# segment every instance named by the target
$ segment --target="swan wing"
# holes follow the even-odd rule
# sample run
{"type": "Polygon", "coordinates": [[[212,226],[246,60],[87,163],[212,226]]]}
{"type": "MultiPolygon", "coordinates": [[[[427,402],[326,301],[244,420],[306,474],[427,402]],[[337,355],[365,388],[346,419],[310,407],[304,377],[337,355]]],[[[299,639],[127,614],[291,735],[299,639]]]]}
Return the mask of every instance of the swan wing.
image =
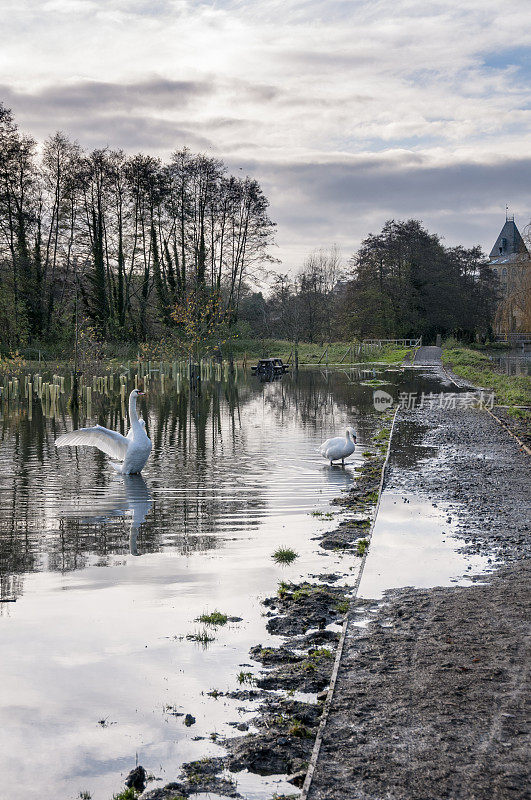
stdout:
{"type": "Polygon", "coordinates": [[[108,429],[99,425],[92,427],[84,428],[64,434],[58,437],[55,442],[56,447],[69,446],[94,446],[113,458],[122,461],[124,460],[131,440],[123,436],[119,433],[108,429]]]}
{"type": "Polygon", "coordinates": [[[342,444],[344,445],[345,439],[341,437],[335,437],[326,440],[319,449],[319,452],[325,457],[327,457],[327,454],[330,448],[336,448],[342,444]]]}

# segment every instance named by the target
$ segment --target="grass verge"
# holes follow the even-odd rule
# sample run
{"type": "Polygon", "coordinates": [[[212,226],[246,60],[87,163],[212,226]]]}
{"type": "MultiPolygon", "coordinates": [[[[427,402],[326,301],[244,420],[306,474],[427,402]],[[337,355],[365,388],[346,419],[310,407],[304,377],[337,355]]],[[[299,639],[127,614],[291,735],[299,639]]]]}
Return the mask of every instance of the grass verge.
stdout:
{"type": "MultiPolygon", "coordinates": [[[[444,345],[442,351],[443,364],[458,376],[467,380],[477,386],[492,389],[495,394],[497,402],[502,405],[513,406],[523,405],[531,407],[531,377],[523,375],[507,375],[498,371],[494,362],[485,354],[463,346],[456,346],[453,342],[451,346],[444,345]]],[[[514,412],[522,411],[514,408],[514,412]]],[[[518,417],[522,414],[513,414],[518,417]]]]}

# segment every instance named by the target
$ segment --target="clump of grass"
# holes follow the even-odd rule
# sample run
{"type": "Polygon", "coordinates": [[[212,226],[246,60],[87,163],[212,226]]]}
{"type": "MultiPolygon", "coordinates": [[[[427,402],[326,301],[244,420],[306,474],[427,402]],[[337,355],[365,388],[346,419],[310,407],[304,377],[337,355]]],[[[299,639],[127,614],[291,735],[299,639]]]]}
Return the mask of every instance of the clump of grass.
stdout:
{"type": "Polygon", "coordinates": [[[383,428],[379,431],[373,437],[373,441],[378,442],[382,442],[388,440],[390,435],[390,429],[388,428],[383,428]]]}
{"type": "Polygon", "coordinates": [[[186,635],[187,640],[196,642],[200,643],[204,646],[206,646],[211,642],[215,640],[215,637],[211,636],[206,629],[205,629],[186,635]]]}
{"type": "Polygon", "coordinates": [[[207,625],[214,626],[221,626],[226,624],[228,620],[228,616],[224,614],[218,610],[215,610],[209,614],[204,613],[195,620],[207,625]]]}
{"type": "Polygon", "coordinates": [[[288,735],[293,736],[299,738],[313,738],[313,734],[309,730],[304,724],[295,718],[293,718],[288,729],[288,735]]]}
{"type": "Polygon", "coordinates": [[[369,541],[365,538],[357,541],[356,548],[356,556],[363,557],[369,546],[369,541]]]}
{"type": "Polygon", "coordinates": [[[255,685],[255,678],[252,672],[248,672],[240,671],[237,676],[237,680],[240,685],[244,684],[255,685]]]}
{"type": "Polygon", "coordinates": [[[367,493],[364,498],[365,502],[372,504],[376,503],[378,499],[378,491],[374,491],[367,493]]]}
{"type": "Polygon", "coordinates": [[[217,699],[222,694],[219,690],[215,689],[213,689],[208,692],[207,691],[207,695],[212,697],[215,699],[217,699]]]}
{"type": "Polygon", "coordinates": [[[295,603],[302,599],[310,596],[314,592],[319,591],[319,588],[312,589],[309,587],[303,587],[295,590],[292,595],[291,598],[295,603]]]}
{"type": "Polygon", "coordinates": [[[117,794],[113,795],[113,800],[135,800],[139,796],[137,791],[133,787],[128,788],[117,794]]]}
{"type": "Polygon", "coordinates": [[[281,599],[285,598],[288,594],[290,590],[290,584],[284,581],[280,581],[278,585],[277,596],[281,599]]]}
{"type": "Polygon", "coordinates": [[[325,659],[329,659],[333,658],[333,654],[331,650],[324,648],[318,648],[310,652],[305,660],[301,662],[300,667],[301,671],[306,672],[315,672],[320,662],[325,659]]]}
{"type": "Polygon", "coordinates": [[[321,647],[316,649],[312,651],[309,657],[316,660],[324,659],[333,658],[333,653],[330,649],[325,647],[321,647]]]}
{"type": "Polygon", "coordinates": [[[369,458],[372,456],[372,452],[370,451],[364,451],[363,450],[362,455],[365,458],[369,458]]]}
{"type": "Polygon", "coordinates": [[[350,605],[348,600],[343,600],[345,601],[341,601],[336,604],[335,608],[338,612],[342,614],[346,614],[348,612],[350,605]]]}
{"type": "Polygon", "coordinates": [[[290,564],[298,557],[298,553],[292,549],[287,547],[279,547],[272,555],[273,560],[278,564],[290,564]]]}
{"type": "Polygon", "coordinates": [[[80,791],[78,796],[80,800],[91,800],[92,796],[90,792],[91,791],[82,790],[84,791],[80,791]]]}

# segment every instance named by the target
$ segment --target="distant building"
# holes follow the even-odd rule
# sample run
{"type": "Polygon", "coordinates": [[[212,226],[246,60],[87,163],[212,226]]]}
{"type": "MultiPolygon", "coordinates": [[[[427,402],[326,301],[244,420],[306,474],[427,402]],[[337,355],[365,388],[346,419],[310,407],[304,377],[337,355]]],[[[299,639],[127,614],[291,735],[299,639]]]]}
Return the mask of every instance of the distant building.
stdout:
{"type": "Polygon", "coordinates": [[[495,327],[498,334],[529,332],[530,324],[529,318],[531,299],[531,255],[514,221],[514,216],[506,215],[506,220],[490,253],[489,261],[494,274],[498,279],[500,291],[500,300],[496,317],[495,327]]]}

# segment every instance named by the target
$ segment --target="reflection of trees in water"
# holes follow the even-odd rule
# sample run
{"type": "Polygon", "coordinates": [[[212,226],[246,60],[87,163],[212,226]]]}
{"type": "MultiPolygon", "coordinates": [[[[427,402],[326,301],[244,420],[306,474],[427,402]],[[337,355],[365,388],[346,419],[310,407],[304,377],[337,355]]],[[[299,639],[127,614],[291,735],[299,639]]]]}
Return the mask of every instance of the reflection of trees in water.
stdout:
{"type": "MultiPolygon", "coordinates": [[[[248,451],[253,427],[242,428],[242,408],[263,396],[268,410],[281,425],[301,426],[314,432],[336,433],[346,414],[352,418],[362,441],[369,438],[376,416],[372,403],[372,388],[358,384],[365,375],[352,372],[301,371],[296,375],[287,375],[280,381],[261,384],[255,377],[243,374],[237,381],[203,382],[199,395],[173,391],[171,380],[166,381],[167,392],[160,392],[160,383],[153,379],[149,388],[149,408],[144,400],[139,405],[153,443],[153,452],[146,469],[147,483],[128,496],[126,482],[111,473],[106,456],[94,450],[72,450],[67,459],[54,448],[55,436],[66,427],[100,424],[126,433],[127,427],[118,393],[93,398],[93,417],[74,420],[69,416],[63,396],[56,419],[45,419],[39,403],[34,403],[32,420],[25,414],[6,415],[1,421],[0,490],[0,596],[5,598],[21,594],[23,573],[41,570],[68,571],[84,568],[89,563],[106,564],[118,555],[152,553],[165,549],[185,554],[219,547],[225,531],[259,526],[268,497],[227,468],[228,458],[236,462],[248,451]]],[[[396,381],[404,381],[404,376],[396,375],[396,381]]]]}
{"type": "Polygon", "coordinates": [[[357,373],[347,372],[306,371],[302,370],[296,375],[285,376],[282,381],[269,384],[264,388],[265,399],[280,424],[284,424],[288,421],[299,423],[315,432],[326,431],[333,433],[339,431],[342,424],[337,418],[337,410],[353,416],[349,423],[356,427],[361,440],[367,440],[374,429],[377,417],[372,401],[372,388],[360,385],[358,381],[360,377],[357,373]]]}
{"type": "Polygon", "coordinates": [[[110,397],[104,414],[103,403],[93,405],[92,419],[71,420],[65,410],[54,420],[45,420],[39,404],[35,404],[32,421],[22,414],[3,419],[1,433],[3,441],[0,482],[2,509],[0,517],[0,598],[17,596],[22,592],[23,573],[44,570],[67,572],[95,563],[104,565],[119,555],[151,553],[166,549],[185,555],[220,547],[224,516],[232,521],[244,511],[246,528],[259,525],[259,519],[248,519],[246,511],[255,515],[266,505],[256,489],[246,490],[234,498],[216,490],[220,466],[216,454],[240,429],[239,404],[248,402],[254,393],[251,386],[242,389],[232,383],[204,383],[200,396],[191,397],[185,392],[160,392],[150,387],[150,408],[140,405],[154,446],[149,466],[150,482],[158,487],[177,486],[176,494],[161,492],[152,507],[151,494],[142,501],[150,507],[139,525],[134,525],[134,502],[124,489],[124,480],[110,473],[107,457],[95,450],[71,450],[71,464],[65,474],[59,471],[60,460],[54,445],[55,436],[66,427],[76,427],[98,423],[126,433],[119,398],[110,397]]]}

